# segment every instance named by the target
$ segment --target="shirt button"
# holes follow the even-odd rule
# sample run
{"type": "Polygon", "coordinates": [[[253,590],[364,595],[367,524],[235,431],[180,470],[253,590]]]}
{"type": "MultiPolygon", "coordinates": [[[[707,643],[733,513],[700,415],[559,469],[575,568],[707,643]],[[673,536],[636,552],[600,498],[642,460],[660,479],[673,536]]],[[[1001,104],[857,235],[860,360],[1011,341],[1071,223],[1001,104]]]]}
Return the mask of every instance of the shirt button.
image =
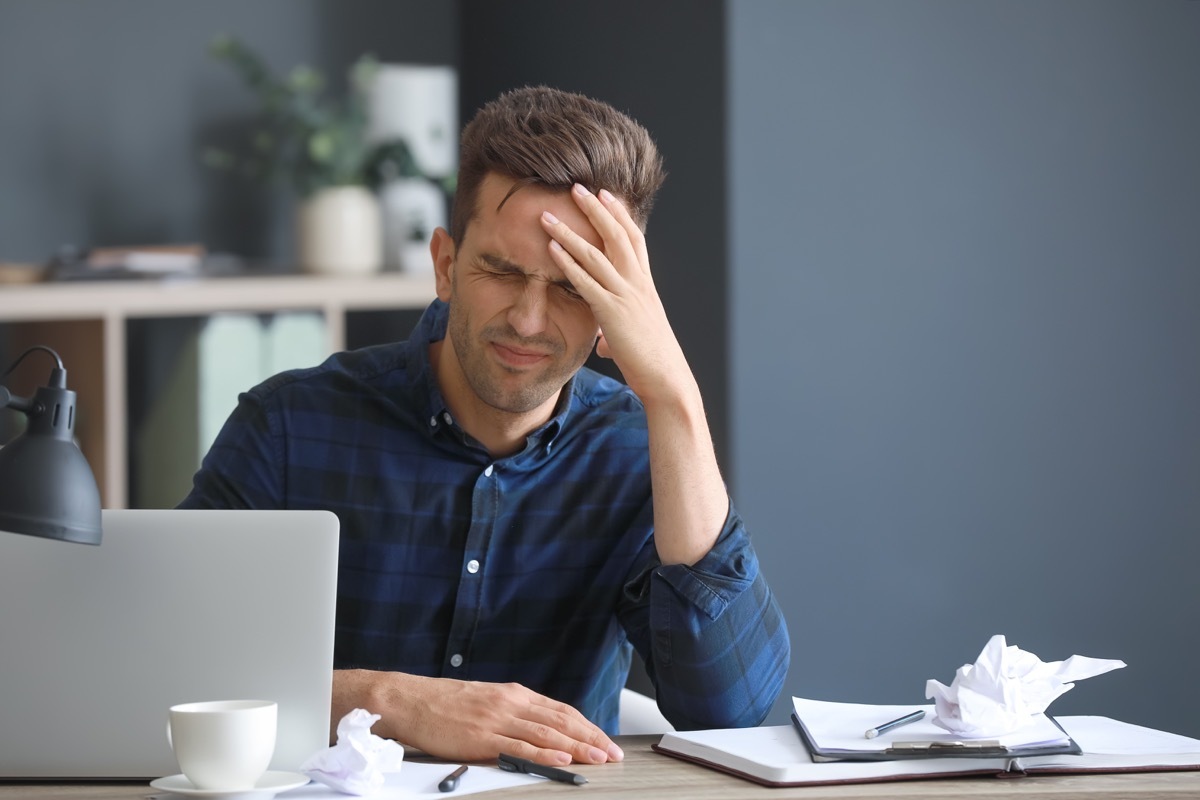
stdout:
{"type": "Polygon", "coordinates": [[[452,418],[449,412],[444,412],[443,417],[444,421],[449,425],[453,424],[452,418]]]}
{"type": "Polygon", "coordinates": [[[479,561],[472,559],[467,564],[467,571],[472,574],[478,573],[480,566],[479,561]]]}
{"type": "Polygon", "coordinates": [[[493,473],[493,465],[489,465],[484,471],[484,476],[490,477],[493,473]]]}
{"type": "Polygon", "coordinates": [[[450,662],[451,666],[456,668],[461,666],[464,660],[461,654],[455,654],[451,657],[450,662]]]}
{"type": "Polygon", "coordinates": [[[437,425],[437,419],[436,415],[435,415],[430,418],[430,419],[429,423],[431,427],[436,427],[437,425]]]}

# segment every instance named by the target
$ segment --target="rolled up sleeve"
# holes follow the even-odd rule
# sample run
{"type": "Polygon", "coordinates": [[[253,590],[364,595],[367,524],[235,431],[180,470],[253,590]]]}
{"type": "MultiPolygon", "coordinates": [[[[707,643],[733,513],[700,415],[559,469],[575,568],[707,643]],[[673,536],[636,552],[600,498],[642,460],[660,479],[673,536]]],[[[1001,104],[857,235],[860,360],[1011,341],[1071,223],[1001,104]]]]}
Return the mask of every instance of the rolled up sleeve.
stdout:
{"type": "Polygon", "coordinates": [[[655,685],[659,707],[677,729],[756,726],[763,721],[781,692],[790,660],[790,640],[784,618],[763,576],[744,523],[732,507],[714,548],[695,565],[661,565],[651,542],[639,569],[625,587],[625,597],[632,607],[626,626],[630,639],[646,661],[647,672],[655,685]]]}

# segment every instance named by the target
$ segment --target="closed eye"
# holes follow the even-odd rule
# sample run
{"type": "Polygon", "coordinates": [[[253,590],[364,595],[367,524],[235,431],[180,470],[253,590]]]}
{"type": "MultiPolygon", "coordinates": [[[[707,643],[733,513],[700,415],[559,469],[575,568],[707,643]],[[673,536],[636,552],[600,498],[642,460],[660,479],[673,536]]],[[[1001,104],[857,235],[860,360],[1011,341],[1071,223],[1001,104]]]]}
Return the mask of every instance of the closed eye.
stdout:
{"type": "Polygon", "coordinates": [[[562,294],[568,299],[573,300],[582,301],[583,297],[579,294],[571,284],[567,283],[559,283],[554,284],[561,294],[562,294]]]}
{"type": "Polygon", "coordinates": [[[526,277],[523,273],[498,270],[486,270],[481,270],[487,277],[498,280],[519,280],[523,281],[526,277]]]}
{"type": "Polygon", "coordinates": [[[569,281],[563,280],[556,280],[526,273],[519,265],[497,256],[490,254],[483,254],[478,257],[475,265],[478,272],[488,279],[504,282],[510,282],[535,280],[548,282],[566,300],[583,302],[583,298],[569,281]]]}
{"type": "Polygon", "coordinates": [[[501,259],[487,256],[483,256],[475,262],[475,270],[481,277],[491,280],[509,283],[517,281],[524,281],[526,277],[525,273],[515,265],[501,259]]]}

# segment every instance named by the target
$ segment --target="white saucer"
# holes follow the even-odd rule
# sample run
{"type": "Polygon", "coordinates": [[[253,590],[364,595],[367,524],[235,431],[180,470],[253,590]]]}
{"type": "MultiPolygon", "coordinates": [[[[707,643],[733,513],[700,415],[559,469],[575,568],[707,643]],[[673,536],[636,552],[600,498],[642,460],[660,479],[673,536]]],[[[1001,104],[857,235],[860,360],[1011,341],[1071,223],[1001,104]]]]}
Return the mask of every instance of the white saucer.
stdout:
{"type": "Polygon", "coordinates": [[[151,788],[187,797],[211,798],[215,800],[268,800],[278,793],[309,784],[309,778],[304,774],[280,771],[267,771],[252,788],[240,790],[216,790],[198,789],[183,773],[150,781],[151,788]]]}

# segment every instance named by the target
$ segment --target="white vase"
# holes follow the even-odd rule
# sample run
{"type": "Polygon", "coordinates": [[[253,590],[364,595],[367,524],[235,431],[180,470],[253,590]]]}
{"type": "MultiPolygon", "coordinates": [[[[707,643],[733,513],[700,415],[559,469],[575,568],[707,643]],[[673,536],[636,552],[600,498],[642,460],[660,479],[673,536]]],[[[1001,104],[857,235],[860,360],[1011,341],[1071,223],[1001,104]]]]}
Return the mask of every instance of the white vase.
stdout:
{"type": "Polygon", "coordinates": [[[382,265],[381,213],[377,199],[373,193],[363,187],[347,186],[319,190],[302,202],[298,210],[297,228],[299,265],[303,271],[316,274],[367,274],[378,271],[382,265]]]}
{"type": "Polygon", "coordinates": [[[385,267],[397,269],[404,272],[432,274],[433,266],[429,242],[436,227],[448,227],[445,196],[442,190],[430,181],[419,178],[401,178],[386,183],[380,189],[379,198],[383,216],[385,267]]]}

